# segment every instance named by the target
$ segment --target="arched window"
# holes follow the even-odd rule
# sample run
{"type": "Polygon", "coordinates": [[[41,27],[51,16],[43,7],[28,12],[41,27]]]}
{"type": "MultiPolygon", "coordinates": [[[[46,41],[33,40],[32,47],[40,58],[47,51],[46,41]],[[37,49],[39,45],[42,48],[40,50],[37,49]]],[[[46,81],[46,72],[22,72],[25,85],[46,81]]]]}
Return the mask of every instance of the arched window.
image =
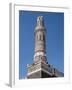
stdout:
{"type": "Polygon", "coordinates": [[[45,41],[45,37],[43,33],[43,41],[45,41]]]}
{"type": "Polygon", "coordinates": [[[37,36],[37,41],[38,39],[38,34],[37,36]]]}
{"type": "Polygon", "coordinates": [[[39,36],[39,40],[41,40],[41,33],[39,36]]]}

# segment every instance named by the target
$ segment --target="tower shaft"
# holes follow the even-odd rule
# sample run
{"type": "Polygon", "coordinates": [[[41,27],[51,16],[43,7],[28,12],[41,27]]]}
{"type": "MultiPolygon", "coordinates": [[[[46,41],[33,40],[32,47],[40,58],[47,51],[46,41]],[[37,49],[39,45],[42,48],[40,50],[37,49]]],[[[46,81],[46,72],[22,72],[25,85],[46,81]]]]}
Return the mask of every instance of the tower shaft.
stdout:
{"type": "Polygon", "coordinates": [[[46,48],[45,35],[46,33],[45,32],[46,30],[44,25],[44,21],[42,16],[39,16],[37,19],[37,24],[35,28],[35,49],[34,60],[35,64],[37,62],[42,62],[46,63],[47,59],[46,61],[46,48]]]}

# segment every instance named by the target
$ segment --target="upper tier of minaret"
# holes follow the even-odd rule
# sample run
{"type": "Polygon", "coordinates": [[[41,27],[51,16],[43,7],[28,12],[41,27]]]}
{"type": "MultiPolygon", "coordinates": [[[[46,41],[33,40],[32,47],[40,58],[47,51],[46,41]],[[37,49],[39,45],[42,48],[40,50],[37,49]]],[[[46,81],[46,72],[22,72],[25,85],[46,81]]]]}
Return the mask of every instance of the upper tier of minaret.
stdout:
{"type": "Polygon", "coordinates": [[[38,16],[37,19],[37,24],[35,28],[35,30],[41,30],[39,29],[44,30],[45,30],[44,21],[43,16],[38,16]]]}

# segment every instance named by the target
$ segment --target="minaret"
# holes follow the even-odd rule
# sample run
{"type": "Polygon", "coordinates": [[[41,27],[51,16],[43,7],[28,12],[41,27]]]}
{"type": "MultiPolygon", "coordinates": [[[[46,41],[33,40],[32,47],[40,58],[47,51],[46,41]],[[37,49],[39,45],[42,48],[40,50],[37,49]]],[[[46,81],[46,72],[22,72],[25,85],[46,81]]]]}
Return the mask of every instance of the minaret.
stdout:
{"type": "Polygon", "coordinates": [[[46,34],[46,30],[44,24],[43,16],[39,16],[38,18],[37,16],[37,24],[35,28],[35,52],[34,59],[34,63],[41,62],[47,63],[46,54],[46,36],[45,38],[46,34]]]}
{"type": "Polygon", "coordinates": [[[37,18],[37,22],[34,33],[35,37],[35,51],[33,63],[34,64],[28,65],[27,66],[28,69],[27,78],[41,78],[50,76],[52,75],[48,75],[48,70],[47,72],[48,66],[48,64],[46,56],[46,29],[44,25],[44,21],[43,16],[38,16],[37,18]]]}
{"type": "Polygon", "coordinates": [[[34,31],[35,35],[34,33],[35,37],[35,50],[33,62],[32,64],[27,64],[27,68],[28,72],[27,71],[27,76],[28,80],[30,78],[42,78],[57,77],[62,77],[63,75],[64,74],[60,72],[52,66],[53,65],[48,64],[46,54],[46,29],[44,25],[44,21],[43,16],[38,16],[37,19],[37,23],[35,29],[35,33],[34,31]]]}

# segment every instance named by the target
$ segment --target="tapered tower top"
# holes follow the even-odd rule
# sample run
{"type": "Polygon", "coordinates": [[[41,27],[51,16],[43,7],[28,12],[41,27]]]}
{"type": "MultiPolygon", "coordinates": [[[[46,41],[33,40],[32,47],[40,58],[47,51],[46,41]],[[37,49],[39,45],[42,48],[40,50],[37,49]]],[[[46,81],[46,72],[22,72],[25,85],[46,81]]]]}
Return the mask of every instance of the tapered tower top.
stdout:
{"type": "Polygon", "coordinates": [[[38,16],[37,19],[37,24],[35,30],[42,29],[40,30],[45,30],[44,23],[44,21],[43,16],[38,16]]]}
{"type": "Polygon", "coordinates": [[[38,18],[37,16],[37,26],[44,26],[44,23],[43,16],[39,16],[38,18]]]}

